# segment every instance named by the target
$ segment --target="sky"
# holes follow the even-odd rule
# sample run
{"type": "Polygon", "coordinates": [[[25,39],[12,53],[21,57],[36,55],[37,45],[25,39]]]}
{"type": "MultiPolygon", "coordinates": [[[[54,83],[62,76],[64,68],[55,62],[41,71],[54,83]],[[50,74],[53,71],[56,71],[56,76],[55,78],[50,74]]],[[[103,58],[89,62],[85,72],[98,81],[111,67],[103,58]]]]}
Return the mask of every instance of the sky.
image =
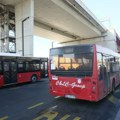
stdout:
{"type": "MultiPolygon", "coordinates": [[[[120,11],[119,13],[120,9],[120,0],[82,0],[83,2],[94,15],[101,21],[102,21],[102,22],[106,27],[115,29],[119,36],[120,36],[120,11]]],[[[44,38],[42,38],[35,36],[34,39],[34,56],[41,57],[49,57],[49,50],[52,46],[52,41],[44,38]]],[[[77,0],[78,2],[80,1],[78,0],[77,0]]]]}
{"type": "Polygon", "coordinates": [[[107,27],[111,27],[115,29],[118,34],[120,35],[120,11],[119,13],[120,9],[120,0],[82,0],[83,2],[89,9],[100,21],[105,21],[101,23],[108,25],[107,27]]]}
{"type": "Polygon", "coordinates": [[[33,52],[34,57],[49,57],[49,49],[52,48],[52,41],[48,39],[42,38],[43,37],[34,36],[34,54],[33,52]]]}

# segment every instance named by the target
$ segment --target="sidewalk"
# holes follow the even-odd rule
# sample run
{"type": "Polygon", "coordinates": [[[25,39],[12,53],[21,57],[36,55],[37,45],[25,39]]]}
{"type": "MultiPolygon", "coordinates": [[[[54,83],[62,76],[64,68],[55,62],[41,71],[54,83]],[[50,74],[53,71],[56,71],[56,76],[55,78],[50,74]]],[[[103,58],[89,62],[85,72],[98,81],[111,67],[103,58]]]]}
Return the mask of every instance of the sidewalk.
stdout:
{"type": "Polygon", "coordinates": [[[120,120],[120,108],[119,111],[118,111],[116,116],[115,119],[116,120],[120,120]]]}
{"type": "MultiPolygon", "coordinates": [[[[120,120],[120,108],[119,110],[116,114],[115,120],[120,120]]],[[[119,109],[120,107],[120,101],[119,99],[118,104],[117,102],[119,109]]]]}

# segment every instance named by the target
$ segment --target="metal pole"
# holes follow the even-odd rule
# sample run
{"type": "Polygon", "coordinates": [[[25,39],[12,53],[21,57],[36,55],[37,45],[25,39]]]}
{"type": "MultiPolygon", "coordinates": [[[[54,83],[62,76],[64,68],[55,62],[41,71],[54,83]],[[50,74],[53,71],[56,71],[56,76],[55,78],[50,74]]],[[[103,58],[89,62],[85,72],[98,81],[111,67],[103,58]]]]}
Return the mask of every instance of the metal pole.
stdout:
{"type": "Polygon", "coordinates": [[[53,47],[53,41],[52,43],[52,49],[53,47]]]}
{"type": "Polygon", "coordinates": [[[24,22],[30,17],[28,17],[22,20],[22,54],[24,57],[24,22]]]}
{"type": "Polygon", "coordinates": [[[24,25],[22,20],[22,54],[24,57],[24,25]]]}

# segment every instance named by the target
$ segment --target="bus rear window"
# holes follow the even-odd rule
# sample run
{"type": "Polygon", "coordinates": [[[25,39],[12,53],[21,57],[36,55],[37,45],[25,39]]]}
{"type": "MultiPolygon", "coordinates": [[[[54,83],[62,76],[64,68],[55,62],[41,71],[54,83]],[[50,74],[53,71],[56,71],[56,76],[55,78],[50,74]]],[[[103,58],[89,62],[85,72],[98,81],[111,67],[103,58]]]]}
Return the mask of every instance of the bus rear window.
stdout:
{"type": "Polygon", "coordinates": [[[80,73],[78,74],[82,74],[80,72],[83,72],[86,74],[84,75],[89,75],[89,73],[92,73],[93,63],[93,54],[89,53],[85,53],[87,54],[75,54],[71,55],[70,53],[70,55],[68,54],[67,56],[63,55],[57,56],[52,56],[51,59],[51,72],[53,73],[57,72],[57,74],[59,70],[59,72],[63,72],[63,71],[67,73],[68,72],[75,72],[73,73],[78,72],[80,73]]]}
{"type": "Polygon", "coordinates": [[[93,45],[84,45],[82,46],[70,46],[66,47],[54,48],[50,50],[50,59],[51,65],[50,63],[51,74],[62,76],[90,76],[92,75],[93,65],[93,55],[94,51],[93,49],[93,45]]]}

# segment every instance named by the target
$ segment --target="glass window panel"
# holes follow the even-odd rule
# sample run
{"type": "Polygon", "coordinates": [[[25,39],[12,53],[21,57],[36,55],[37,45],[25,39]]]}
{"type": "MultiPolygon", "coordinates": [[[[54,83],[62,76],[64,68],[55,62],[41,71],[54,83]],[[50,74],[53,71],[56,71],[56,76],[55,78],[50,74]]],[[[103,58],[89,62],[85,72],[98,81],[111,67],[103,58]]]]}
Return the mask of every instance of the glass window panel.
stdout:
{"type": "Polygon", "coordinates": [[[53,56],[51,59],[51,70],[59,69],[58,68],[58,56],[53,56]]]}
{"type": "Polygon", "coordinates": [[[72,67],[71,66],[70,64],[60,64],[59,69],[62,70],[60,69],[66,70],[70,70],[68,69],[72,67]]]}
{"type": "Polygon", "coordinates": [[[2,73],[2,62],[0,60],[0,73],[2,73]]]}
{"type": "Polygon", "coordinates": [[[9,71],[9,62],[4,62],[4,71],[9,71]]]}
{"type": "MultiPolygon", "coordinates": [[[[72,74],[68,72],[73,72],[73,75],[77,76],[79,74],[83,75],[81,76],[86,75],[84,76],[89,75],[91,76],[92,75],[93,61],[93,54],[91,53],[85,53],[75,54],[71,53],[73,54],[63,54],[63,55],[61,54],[57,56],[51,56],[51,71],[54,72],[60,71],[62,72],[62,74],[68,75],[66,74],[71,74],[72,77],[72,74]],[[63,72],[61,71],[65,71],[66,72],[63,72]]],[[[59,73],[61,72],[57,72],[59,73]]]]}
{"type": "Polygon", "coordinates": [[[24,71],[24,67],[23,62],[19,62],[18,65],[18,71],[20,72],[24,71]]]}

